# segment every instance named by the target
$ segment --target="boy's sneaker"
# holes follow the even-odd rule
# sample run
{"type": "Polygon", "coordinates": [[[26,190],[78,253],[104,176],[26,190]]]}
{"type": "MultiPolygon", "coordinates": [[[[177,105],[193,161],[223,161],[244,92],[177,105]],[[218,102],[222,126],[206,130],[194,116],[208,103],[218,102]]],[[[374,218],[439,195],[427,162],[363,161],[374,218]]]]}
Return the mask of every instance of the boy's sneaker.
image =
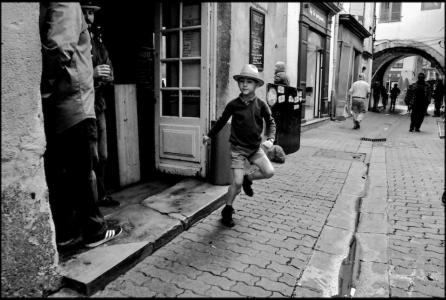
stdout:
{"type": "Polygon", "coordinates": [[[114,226],[116,227],[111,227],[109,228],[102,234],[95,239],[90,241],[86,242],[85,246],[89,248],[93,248],[98,246],[115,238],[121,234],[122,230],[123,229],[119,226],[114,226]]]}
{"type": "Polygon", "coordinates": [[[223,209],[221,213],[222,217],[221,221],[223,225],[227,226],[228,227],[233,227],[235,224],[232,217],[234,210],[232,206],[226,205],[223,209]]]}
{"type": "Polygon", "coordinates": [[[242,187],[246,195],[252,197],[254,193],[252,189],[252,181],[248,179],[248,176],[246,175],[244,175],[243,184],[242,182],[242,187]]]}

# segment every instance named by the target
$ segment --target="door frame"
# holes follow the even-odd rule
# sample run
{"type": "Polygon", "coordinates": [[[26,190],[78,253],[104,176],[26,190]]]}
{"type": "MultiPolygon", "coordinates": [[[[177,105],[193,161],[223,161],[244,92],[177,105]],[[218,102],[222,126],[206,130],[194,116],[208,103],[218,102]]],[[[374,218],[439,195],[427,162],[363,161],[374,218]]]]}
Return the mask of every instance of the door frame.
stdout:
{"type": "Polygon", "coordinates": [[[319,118],[321,114],[321,105],[322,93],[323,69],[323,50],[322,48],[315,51],[317,52],[315,73],[315,89],[313,113],[313,117],[315,118],[319,118]]]}

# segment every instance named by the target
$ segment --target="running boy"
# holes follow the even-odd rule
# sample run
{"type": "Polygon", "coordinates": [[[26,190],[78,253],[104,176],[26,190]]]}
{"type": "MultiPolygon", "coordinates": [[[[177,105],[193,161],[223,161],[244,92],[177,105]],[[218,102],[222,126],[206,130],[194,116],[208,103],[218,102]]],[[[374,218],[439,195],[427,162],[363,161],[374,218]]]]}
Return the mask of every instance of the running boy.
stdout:
{"type": "Polygon", "coordinates": [[[273,145],[276,128],[275,123],[268,105],[263,101],[256,97],[255,92],[256,88],[261,86],[265,83],[259,76],[257,68],[253,65],[247,64],[242,69],[239,75],[232,76],[238,83],[239,88],[241,92],[239,96],[227,104],[223,113],[208,134],[203,136],[203,143],[206,144],[219,132],[232,116],[231,133],[229,141],[231,146],[231,165],[233,180],[226,194],[226,205],[222,211],[222,223],[226,226],[231,227],[235,225],[232,216],[234,210],[232,206],[234,199],[240,193],[242,186],[245,193],[249,196],[253,197],[252,181],[262,179],[269,178],[274,175],[274,168],[261,147],[263,124],[262,117],[266,123],[265,135],[267,139],[262,145],[268,149],[273,145]],[[247,161],[256,165],[259,169],[250,174],[245,174],[245,162],[247,161]]]}

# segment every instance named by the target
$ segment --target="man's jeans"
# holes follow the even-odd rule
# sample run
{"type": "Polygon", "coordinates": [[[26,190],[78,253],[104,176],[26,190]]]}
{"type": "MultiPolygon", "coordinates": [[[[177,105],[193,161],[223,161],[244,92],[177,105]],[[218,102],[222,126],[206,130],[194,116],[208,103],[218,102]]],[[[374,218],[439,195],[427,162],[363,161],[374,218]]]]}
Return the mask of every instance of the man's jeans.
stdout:
{"type": "Polygon", "coordinates": [[[97,196],[96,179],[93,169],[93,165],[97,157],[94,150],[96,139],[96,124],[95,119],[90,118],[84,120],[60,134],[48,134],[51,130],[47,130],[47,149],[45,155],[45,168],[49,193],[49,199],[55,225],[57,242],[63,242],[81,235],[86,239],[94,237],[105,232],[107,227],[103,216],[96,203],[97,196]]]}
{"type": "Polygon", "coordinates": [[[96,119],[98,137],[97,144],[97,149],[98,159],[97,164],[94,169],[96,174],[98,194],[98,201],[102,200],[105,195],[105,185],[104,181],[105,173],[105,169],[108,157],[107,145],[107,141],[106,122],[105,111],[96,113],[97,121],[96,119]]]}

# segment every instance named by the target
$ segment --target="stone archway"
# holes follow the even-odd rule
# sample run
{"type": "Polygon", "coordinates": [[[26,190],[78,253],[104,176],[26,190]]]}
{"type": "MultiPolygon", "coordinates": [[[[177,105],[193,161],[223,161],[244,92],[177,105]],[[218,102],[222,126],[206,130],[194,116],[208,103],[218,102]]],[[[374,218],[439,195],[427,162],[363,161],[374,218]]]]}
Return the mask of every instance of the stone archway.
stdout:
{"type": "Polygon", "coordinates": [[[385,72],[389,66],[396,61],[411,56],[418,55],[431,62],[432,66],[437,69],[440,73],[445,74],[444,57],[439,51],[424,43],[411,40],[383,40],[375,42],[373,58],[372,74],[372,80],[378,80],[382,81],[385,72]]]}

